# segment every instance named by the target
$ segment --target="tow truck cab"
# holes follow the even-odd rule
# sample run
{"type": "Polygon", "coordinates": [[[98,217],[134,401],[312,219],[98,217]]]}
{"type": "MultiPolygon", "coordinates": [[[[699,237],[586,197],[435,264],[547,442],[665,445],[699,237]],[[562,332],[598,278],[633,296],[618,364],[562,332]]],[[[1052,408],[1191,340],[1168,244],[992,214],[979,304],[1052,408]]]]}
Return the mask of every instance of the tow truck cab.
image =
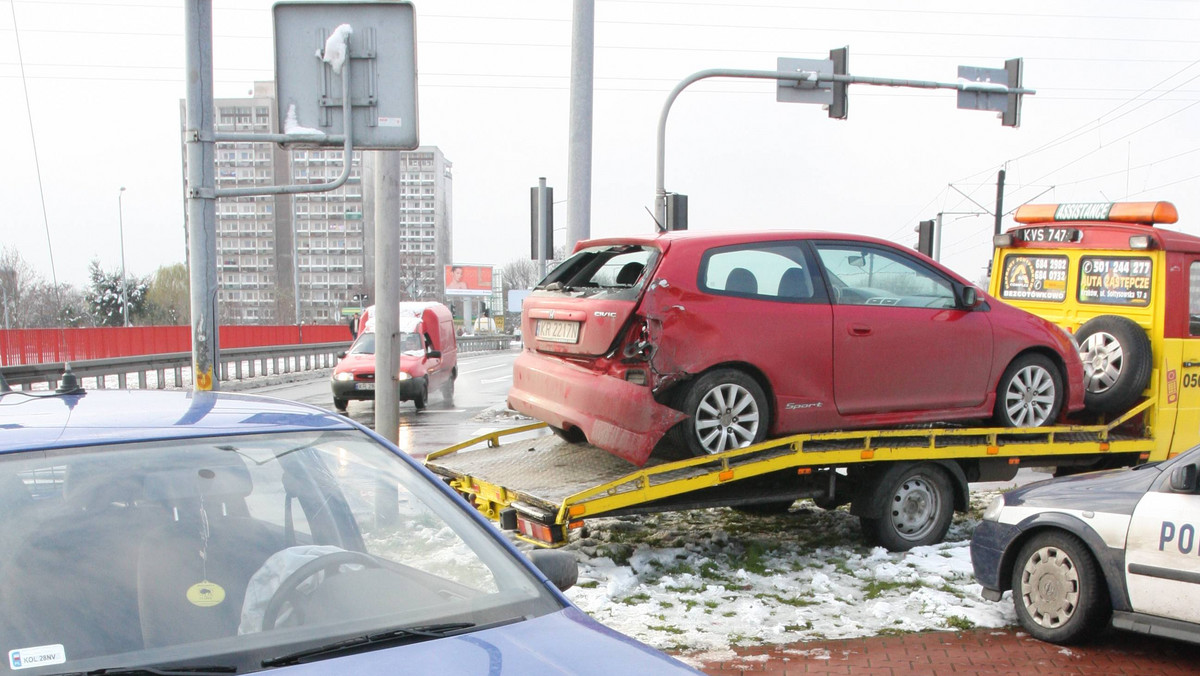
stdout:
{"type": "Polygon", "coordinates": [[[1014,215],[1019,225],[996,237],[989,292],[1000,299],[1059,324],[1074,335],[1080,346],[1086,373],[1088,415],[1110,420],[1127,412],[1140,401],[1153,400],[1144,410],[1142,424],[1156,431],[1157,459],[1184,452],[1198,441],[1194,431],[1200,428],[1200,238],[1161,227],[1178,222],[1177,209],[1169,202],[1022,205],[1014,215]],[[1177,434],[1176,430],[1193,430],[1188,434],[1177,434]]]}

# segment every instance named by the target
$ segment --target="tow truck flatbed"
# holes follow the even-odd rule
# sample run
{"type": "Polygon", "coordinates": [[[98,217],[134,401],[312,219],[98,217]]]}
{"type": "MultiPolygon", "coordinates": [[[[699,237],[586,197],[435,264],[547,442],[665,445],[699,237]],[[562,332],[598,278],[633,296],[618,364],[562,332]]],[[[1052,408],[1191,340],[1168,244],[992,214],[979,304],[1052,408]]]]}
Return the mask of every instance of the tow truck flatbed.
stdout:
{"type": "Polygon", "coordinates": [[[708,456],[671,460],[654,457],[642,468],[589,444],[569,442],[549,434],[528,438],[546,426],[539,423],[491,433],[430,454],[425,466],[445,479],[485,514],[535,544],[563,545],[568,530],[581,525],[584,518],[691,508],[790,501],[799,498],[835,495],[833,469],[876,464],[942,463],[965,481],[991,478],[1032,460],[1049,466],[1077,456],[1122,456],[1137,463],[1151,458],[1156,446],[1152,436],[1129,433],[1128,422],[1150,407],[1149,399],[1108,424],[1021,428],[975,427],[932,427],[798,434],[708,456]],[[788,481],[770,483],[784,476],[788,481]]]}

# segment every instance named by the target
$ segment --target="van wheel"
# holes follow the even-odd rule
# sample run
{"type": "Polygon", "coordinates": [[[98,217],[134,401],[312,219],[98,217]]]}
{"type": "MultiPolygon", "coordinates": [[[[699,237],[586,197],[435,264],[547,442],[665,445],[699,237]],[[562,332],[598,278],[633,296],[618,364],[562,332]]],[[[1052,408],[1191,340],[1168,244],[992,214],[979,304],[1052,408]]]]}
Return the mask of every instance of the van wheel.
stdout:
{"type": "Polygon", "coordinates": [[[681,410],[690,417],[681,423],[681,434],[688,450],[695,456],[705,456],[751,445],[763,441],[769,426],[769,412],[765,394],[757,382],[746,373],[733,369],[716,369],[701,376],[687,389],[681,410]]]}
{"type": "Polygon", "coordinates": [[[421,390],[414,398],[413,401],[416,409],[421,410],[425,409],[428,399],[428,383],[427,379],[423,379],[421,390]]]}
{"type": "Polygon", "coordinates": [[[994,420],[997,425],[1005,427],[1037,427],[1053,424],[1057,419],[1064,400],[1064,391],[1061,374],[1055,364],[1047,357],[1034,353],[1027,353],[1017,357],[1006,369],[998,384],[994,414],[994,420]]]}
{"type": "Polygon", "coordinates": [[[1149,382],[1152,369],[1152,350],[1149,338],[1144,330],[1129,318],[1107,315],[1094,318],[1085,323],[1076,334],[1085,373],[1085,403],[1088,410],[1095,413],[1110,414],[1123,412],[1136,402],[1149,382]]]}

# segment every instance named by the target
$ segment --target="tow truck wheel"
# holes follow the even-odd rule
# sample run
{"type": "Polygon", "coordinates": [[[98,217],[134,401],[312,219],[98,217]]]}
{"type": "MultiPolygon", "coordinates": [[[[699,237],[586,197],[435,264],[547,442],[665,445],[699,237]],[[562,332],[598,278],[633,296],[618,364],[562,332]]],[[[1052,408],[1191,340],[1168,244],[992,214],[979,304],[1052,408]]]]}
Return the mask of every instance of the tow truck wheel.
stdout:
{"type": "Polygon", "coordinates": [[[1021,623],[1035,638],[1058,644],[1075,643],[1092,636],[1106,624],[1111,613],[1111,607],[1098,565],[1084,544],[1075,536],[1065,532],[1052,530],[1040,533],[1022,547],[1015,562],[1011,580],[1015,610],[1021,623]]]}
{"type": "Polygon", "coordinates": [[[1151,344],[1146,332],[1129,318],[1112,315],[1092,318],[1080,328],[1076,335],[1085,373],[1085,405],[1090,412],[1105,414],[1120,413],[1135,403],[1149,382],[1152,368],[1151,344]]]}
{"type": "Polygon", "coordinates": [[[1057,419],[1063,403],[1064,393],[1061,374],[1055,364],[1047,357],[1034,353],[1025,353],[1012,361],[998,383],[994,417],[995,424],[1005,427],[1037,427],[1053,424],[1057,419]]]}
{"type": "Polygon", "coordinates": [[[682,411],[690,417],[682,423],[682,435],[688,449],[695,456],[705,456],[758,443],[764,439],[769,425],[769,411],[763,390],[751,376],[734,369],[716,369],[701,376],[688,388],[683,400],[682,411]]]}
{"type": "Polygon", "coordinates": [[[888,485],[876,487],[888,497],[883,506],[883,514],[878,518],[860,518],[862,529],[869,539],[891,551],[907,551],[913,547],[935,544],[943,540],[949,528],[954,510],[954,495],[950,480],[942,468],[929,464],[918,464],[901,473],[888,485]]]}

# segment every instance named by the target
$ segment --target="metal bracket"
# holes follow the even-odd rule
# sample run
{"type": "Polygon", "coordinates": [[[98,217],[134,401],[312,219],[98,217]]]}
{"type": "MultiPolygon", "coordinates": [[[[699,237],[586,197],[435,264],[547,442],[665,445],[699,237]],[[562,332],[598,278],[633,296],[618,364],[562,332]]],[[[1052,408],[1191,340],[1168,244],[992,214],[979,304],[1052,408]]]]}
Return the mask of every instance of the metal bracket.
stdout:
{"type": "Polygon", "coordinates": [[[217,195],[215,189],[195,188],[188,188],[187,193],[187,197],[193,199],[216,199],[217,195]]]}

